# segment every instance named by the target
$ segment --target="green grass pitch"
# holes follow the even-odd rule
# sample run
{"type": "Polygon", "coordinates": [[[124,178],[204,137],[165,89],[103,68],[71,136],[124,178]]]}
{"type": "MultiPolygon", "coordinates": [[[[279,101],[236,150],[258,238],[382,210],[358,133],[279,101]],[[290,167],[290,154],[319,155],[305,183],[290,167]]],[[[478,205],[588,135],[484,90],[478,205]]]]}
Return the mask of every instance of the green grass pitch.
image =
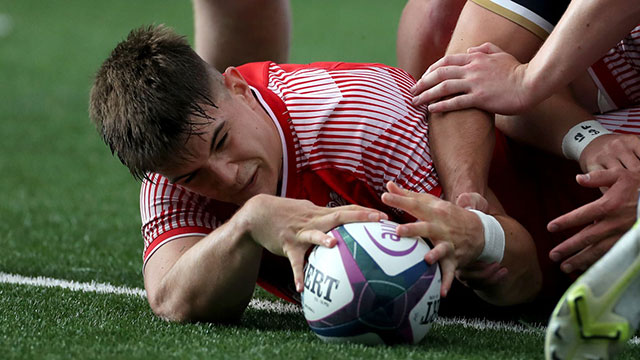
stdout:
{"type": "MultiPolygon", "coordinates": [[[[84,283],[96,282],[137,289],[142,289],[138,185],[101,142],[87,116],[88,93],[94,72],[110,51],[133,28],[144,24],[165,23],[193,39],[191,4],[188,0],[39,1],[33,0],[0,0],[0,194],[0,277],[10,273],[30,279],[40,276],[84,283]]],[[[5,359],[170,359],[218,358],[241,359],[315,359],[332,358],[405,359],[542,359],[543,332],[539,327],[524,331],[507,328],[482,329],[453,321],[441,321],[434,326],[426,341],[418,346],[374,347],[323,344],[310,332],[300,312],[281,312],[251,306],[239,324],[223,326],[208,324],[171,324],[154,317],[143,296],[88,292],[69,289],[16,284],[2,280],[0,284],[0,358],[5,359]]],[[[397,25],[404,0],[293,0],[294,27],[291,62],[301,63],[328,60],[395,63],[395,41],[397,25]]],[[[619,359],[637,359],[640,348],[637,343],[626,348],[619,359]]],[[[273,298],[258,290],[255,297],[273,302],[273,298]]]]}

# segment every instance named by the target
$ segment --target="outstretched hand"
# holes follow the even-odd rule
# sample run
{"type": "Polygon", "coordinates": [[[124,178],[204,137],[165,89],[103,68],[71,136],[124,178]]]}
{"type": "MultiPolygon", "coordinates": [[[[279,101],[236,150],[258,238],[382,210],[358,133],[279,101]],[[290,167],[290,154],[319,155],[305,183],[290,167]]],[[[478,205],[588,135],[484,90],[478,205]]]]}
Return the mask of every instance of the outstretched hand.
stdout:
{"type": "Polygon", "coordinates": [[[490,42],[476,47],[469,48],[466,54],[454,54],[445,56],[431,65],[410,91],[415,95],[413,101],[414,105],[429,104],[427,109],[431,112],[442,112],[458,110],[469,108],[477,108],[494,113],[509,115],[521,113],[542,99],[534,99],[532,90],[527,87],[525,75],[528,64],[520,64],[517,59],[490,42]]]}
{"type": "Polygon", "coordinates": [[[401,188],[393,182],[388,182],[387,187],[388,193],[382,194],[382,200],[386,205],[406,211],[418,220],[413,223],[398,225],[397,234],[401,236],[417,236],[429,238],[434,246],[425,256],[425,260],[430,264],[440,263],[442,274],[441,296],[445,297],[451,286],[456,269],[471,263],[478,257],[482,250],[484,243],[482,224],[476,215],[454,204],[429,194],[412,192],[401,188]]]}
{"type": "Polygon", "coordinates": [[[250,231],[250,237],[259,244],[273,254],[287,257],[290,261],[294,277],[294,283],[298,292],[303,291],[304,277],[303,270],[307,251],[313,244],[332,248],[338,241],[326,232],[344,223],[368,221],[376,222],[382,219],[387,219],[387,215],[379,211],[355,205],[351,205],[331,208],[317,206],[306,200],[299,200],[266,195],[259,195],[254,197],[245,205],[250,231]]]}
{"type": "Polygon", "coordinates": [[[551,250],[549,257],[556,262],[564,260],[561,265],[561,270],[567,273],[580,269],[585,270],[607,252],[615,243],[633,224],[636,218],[636,208],[640,186],[640,173],[622,168],[609,169],[593,171],[584,175],[578,175],[576,179],[580,185],[592,188],[608,188],[601,198],[554,219],[548,225],[548,230],[552,232],[560,231],[575,227],[584,227],[583,229],[551,250]]]}

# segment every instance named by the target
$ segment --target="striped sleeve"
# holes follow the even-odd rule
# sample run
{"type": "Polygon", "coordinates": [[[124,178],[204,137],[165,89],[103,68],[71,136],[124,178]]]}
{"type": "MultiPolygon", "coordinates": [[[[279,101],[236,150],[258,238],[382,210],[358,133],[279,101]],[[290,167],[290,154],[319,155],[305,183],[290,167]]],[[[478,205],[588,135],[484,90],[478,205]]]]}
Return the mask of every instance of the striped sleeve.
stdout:
{"type": "Polygon", "coordinates": [[[178,185],[171,184],[168,179],[158,174],[149,174],[149,178],[143,181],[140,194],[140,208],[142,224],[141,230],[144,242],[143,259],[144,264],[157,249],[168,242],[182,237],[193,236],[205,236],[221,224],[210,210],[211,200],[191,192],[178,185]]]}
{"type": "Polygon", "coordinates": [[[384,192],[384,184],[391,180],[408,189],[418,192],[439,192],[438,182],[434,171],[428,143],[428,129],[425,107],[414,107],[411,103],[412,96],[409,90],[416,80],[402,70],[381,65],[344,64],[330,68],[308,67],[288,73],[273,63],[269,85],[270,89],[283,99],[289,111],[292,131],[296,137],[296,162],[299,170],[308,167],[314,170],[332,168],[347,171],[368,184],[379,193],[384,192]]]}
{"type": "Polygon", "coordinates": [[[620,109],[629,107],[640,103],[640,25],[638,25],[622,40],[606,54],[589,68],[589,72],[600,91],[600,95],[604,97],[608,103],[607,109],[620,109]]]}

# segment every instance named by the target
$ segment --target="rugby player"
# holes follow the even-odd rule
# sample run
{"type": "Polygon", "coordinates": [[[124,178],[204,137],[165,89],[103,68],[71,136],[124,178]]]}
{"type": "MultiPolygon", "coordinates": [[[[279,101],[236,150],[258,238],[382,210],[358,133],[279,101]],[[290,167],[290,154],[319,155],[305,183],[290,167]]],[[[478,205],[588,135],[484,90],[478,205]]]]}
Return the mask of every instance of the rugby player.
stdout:
{"type": "MultiPolygon", "coordinates": [[[[482,204],[472,193],[461,196],[493,216],[483,215],[441,200],[442,191],[431,158],[425,108],[411,104],[413,79],[403,70],[378,64],[317,63],[306,65],[251,63],[220,73],[195,54],[184,38],[161,26],[136,29],[114,50],[98,71],[91,93],[90,114],[105,142],[136,177],[143,180],[140,199],[144,243],[143,270],[149,304],[158,315],[175,321],[224,321],[238,319],[249,302],[256,283],[284,299],[298,302],[305,253],[311,245],[334,246],[335,240],[324,233],[340,223],[388,218],[405,224],[397,228],[402,234],[428,237],[435,247],[426,261],[439,261],[444,275],[442,293],[450,304],[456,303],[448,291],[455,272],[483,301],[502,306],[529,302],[541,297],[543,285],[559,281],[554,274],[541,274],[536,254],[550,249],[538,248],[527,231],[505,213],[496,198],[487,192],[488,203],[482,204]],[[485,230],[491,227],[505,235],[500,239],[488,239],[485,230]],[[488,242],[499,245],[497,253],[485,254],[488,242]]],[[[537,176],[523,173],[506,154],[507,140],[501,137],[495,159],[496,186],[501,197],[523,200],[510,202],[526,215],[533,234],[541,235],[548,216],[576,205],[559,197],[577,187],[562,181],[556,184],[556,193],[545,187],[544,193],[535,189],[537,176]],[[523,189],[533,181],[534,188],[523,189]],[[543,198],[550,203],[535,203],[543,198]]],[[[459,298],[466,306],[451,307],[460,310],[474,309],[472,298],[459,298]]],[[[531,155],[530,164],[549,161],[544,155],[531,155]]]]}

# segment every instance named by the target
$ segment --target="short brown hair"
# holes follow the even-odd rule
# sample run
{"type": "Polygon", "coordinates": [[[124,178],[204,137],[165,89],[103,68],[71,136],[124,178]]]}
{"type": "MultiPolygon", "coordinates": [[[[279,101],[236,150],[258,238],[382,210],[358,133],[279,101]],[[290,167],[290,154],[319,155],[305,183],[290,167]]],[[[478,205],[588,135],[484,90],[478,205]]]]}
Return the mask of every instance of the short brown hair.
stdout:
{"type": "Polygon", "coordinates": [[[157,171],[176,159],[187,155],[184,145],[189,135],[198,134],[198,129],[206,122],[193,122],[190,116],[197,116],[205,121],[214,120],[205,114],[202,105],[216,106],[212,98],[211,77],[221,77],[220,73],[209,66],[193,50],[183,36],[179,36],[166,26],[142,26],[130,32],[126,40],[119,43],[104,62],[98,71],[91,91],[89,113],[98,131],[111,150],[138,180],[145,178],[147,173],[157,171]]]}

